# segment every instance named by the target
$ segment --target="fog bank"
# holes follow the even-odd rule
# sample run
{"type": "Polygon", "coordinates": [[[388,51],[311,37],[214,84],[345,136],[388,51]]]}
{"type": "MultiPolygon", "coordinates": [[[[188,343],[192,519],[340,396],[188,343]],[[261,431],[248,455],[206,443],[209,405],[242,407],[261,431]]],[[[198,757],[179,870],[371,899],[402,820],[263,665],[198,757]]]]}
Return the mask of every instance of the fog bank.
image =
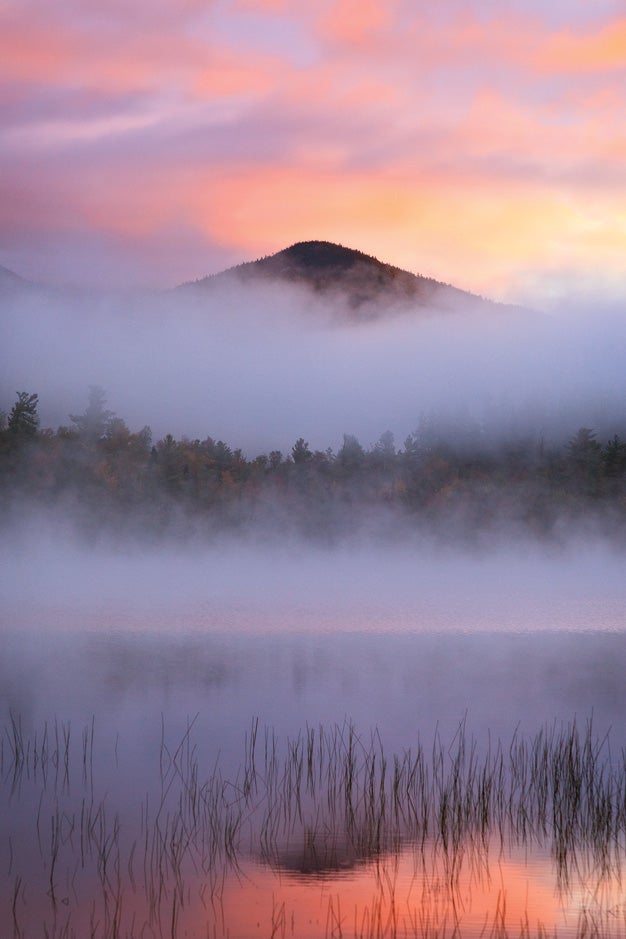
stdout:
{"type": "Polygon", "coordinates": [[[302,289],[264,286],[220,289],[206,294],[108,294],[41,292],[2,301],[0,407],[8,411],[18,389],[39,393],[42,425],[56,428],[85,407],[88,385],[101,385],[107,393],[108,406],[136,430],[148,424],[156,440],[169,432],[178,437],[222,439],[251,456],[274,449],[287,450],[303,435],[314,449],[338,448],[344,433],[355,434],[366,448],[389,428],[400,444],[426,414],[454,428],[475,420],[504,435],[531,432],[568,438],[579,426],[591,426],[601,433],[624,426],[626,323],[617,313],[578,309],[552,317],[501,309],[498,315],[482,316],[475,311],[398,313],[371,322],[347,323],[340,296],[325,303],[302,289]]]}
{"type": "Polygon", "coordinates": [[[214,631],[279,632],[494,632],[562,630],[623,632],[626,628],[626,582],[623,576],[625,557],[601,542],[570,542],[567,548],[549,550],[531,541],[494,545],[488,550],[471,552],[416,541],[382,545],[359,542],[323,548],[294,540],[272,545],[223,537],[211,545],[168,542],[152,548],[78,542],[60,528],[51,529],[42,521],[4,538],[0,554],[3,627],[47,625],[56,629],[117,628],[214,631]]]}

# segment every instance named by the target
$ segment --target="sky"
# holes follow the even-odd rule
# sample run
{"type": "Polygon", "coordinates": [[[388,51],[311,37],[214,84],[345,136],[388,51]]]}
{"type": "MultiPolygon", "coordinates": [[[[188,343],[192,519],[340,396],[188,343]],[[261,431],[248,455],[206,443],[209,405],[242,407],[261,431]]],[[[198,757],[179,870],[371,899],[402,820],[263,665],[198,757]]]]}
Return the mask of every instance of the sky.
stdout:
{"type": "Polygon", "coordinates": [[[0,0],[0,264],[30,279],[55,283],[169,287],[308,239],[334,240],[405,268],[496,298],[549,307],[567,296],[625,298],[624,251],[626,244],[626,7],[622,0],[437,0],[171,0],[0,0]]]}

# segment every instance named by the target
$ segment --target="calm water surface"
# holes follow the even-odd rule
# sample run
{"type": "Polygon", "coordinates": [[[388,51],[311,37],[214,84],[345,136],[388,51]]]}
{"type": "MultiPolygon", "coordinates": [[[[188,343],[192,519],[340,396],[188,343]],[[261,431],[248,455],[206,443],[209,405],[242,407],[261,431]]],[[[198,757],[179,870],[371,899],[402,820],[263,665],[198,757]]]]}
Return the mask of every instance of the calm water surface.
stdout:
{"type": "Polygon", "coordinates": [[[508,761],[511,740],[548,740],[577,727],[582,741],[590,724],[607,773],[619,767],[626,736],[626,590],[618,566],[588,557],[583,578],[559,561],[551,567],[522,558],[514,575],[509,567],[424,565],[421,571],[391,555],[363,573],[363,560],[345,555],[331,563],[249,563],[243,580],[232,576],[232,557],[190,571],[187,564],[134,565],[110,558],[106,566],[67,566],[50,556],[45,571],[15,564],[3,608],[0,696],[3,723],[0,827],[1,919],[13,936],[331,936],[626,935],[623,881],[624,831],[611,840],[609,852],[581,836],[575,853],[560,850],[549,827],[516,820],[461,832],[448,844],[436,820],[420,829],[405,802],[394,804],[392,767],[420,749],[435,779],[434,761],[449,780],[461,737],[477,764],[490,766],[499,742],[508,761]],[[354,788],[348,808],[344,791],[349,740],[355,741],[354,788]]]}

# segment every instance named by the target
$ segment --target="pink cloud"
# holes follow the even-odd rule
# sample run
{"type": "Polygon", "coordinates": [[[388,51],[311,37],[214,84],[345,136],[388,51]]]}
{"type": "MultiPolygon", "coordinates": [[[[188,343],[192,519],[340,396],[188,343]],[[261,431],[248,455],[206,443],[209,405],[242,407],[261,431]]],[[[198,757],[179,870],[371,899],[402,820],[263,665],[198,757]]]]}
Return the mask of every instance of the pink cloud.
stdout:
{"type": "MultiPolygon", "coordinates": [[[[500,156],[502,172],[515,176],[522,164],[544,176],[572,181],[580,168],[594,164],[604,167],[597,180],[600,185],[608,164],[622,157],[626,135],[619,121],[619,114],[626,104],[626,100],[614,94],[601,93],[564,102],[547,102],[532,106],[528,103],[514,102],[491,89],[485,89],[476,95],[464,118],[453,131],[456,143],[468,160],[500,156]]],[[[487,163],[485,170],[494,169],[487,163]]]]}
{"type": "Polygon", "coordinates": [[[563,16],[548,21],[537,4],[414,4],[396,0],[325,0],[313,6],[301,0],[236,0],[219,6],[199,0],[136,0],[70,0],[58,6],[40,0],[17,0],[0,15],[0,71],[4,87],[0,120],[2,184],[8,196],[0,208],[0,244],[8,244],[12,233],[92,235],[111,245],[162,246],[167,231],[186,231],[186,243],[214,252],[217,243],[244,259],[308,236],[334,238],[415,268],[410,259],[424,259],[425,271],[441,277],[454,266],[470,286],[486,287],[479,268],[509,271],[560,254],[557,244],[582,264],[586,252],[615,266],[614,246],[625,235],[618,222],[626,161],[625,94],[619,70],[626,61],[626,21],[623,17],[577,28],[562,28],[563,16]]]}
{"type": "Polygon", "coordinates": [[[251,95],[255,98],[264,97],[279,86],[288,68],[277,57],[259,54],[240,57],[231,49],[216,49],[206,56],[206,65],[198,70],[192,82],[193,91],[199,96],[206,99],[216,99],[240,95],[251,95]]]}
{"type": "Polygon", "coordinates": [[[246,12],[261,13],[273,15],[286,13],[296,5],[288,0],[235,0],[234,5],[235,9],[239,11],[246,12]]]}
{"type": "Polygon", "coordinates": [[[61,28],[52,32],[27,23],[0,22],[0,74],[3,82],[39,82],[46,81],[61,70],[69,58],[78,52],[78,44],[69,32],[61,28]]]}
{"type": "Polygon", "coordinates": [[[626,74],[626,18],[623,17],[607,23],[594,33],[577,33],[568,29],[548,37],[544,43],[537,60],[538,67],[548,72],[585,73],[618,71],[626,74]]]}
{"type": "Polygon", "coordinates": [[[379,40],[381,32],[385,32],[392,26],[394,3],[390,0],[384,4],[378,0],[336,0],[322,15],[318,21],[318,30],[325,39],[344,44],[367,47],[379,40]]]}

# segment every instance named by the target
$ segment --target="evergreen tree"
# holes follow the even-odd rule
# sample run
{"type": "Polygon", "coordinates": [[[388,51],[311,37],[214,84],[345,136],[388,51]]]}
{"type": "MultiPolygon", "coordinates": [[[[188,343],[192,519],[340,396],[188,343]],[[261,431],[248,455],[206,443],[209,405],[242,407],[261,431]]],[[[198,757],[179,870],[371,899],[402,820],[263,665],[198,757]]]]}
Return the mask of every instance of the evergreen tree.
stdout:
{"type": "Polygon", "coordinates": [[[608,441],[602,452],[602,458],[605,474],[611,477],[617,477],[626,472],[626,443],[620,441],[619,435],[614,435],[613,439],[608,441]]]}
{"type": "Polygon", "coordinates": [[[76,426],[81,437],[94,441],[104,437],[115,417],[115,413],[105,408],[106,395],[102,387],[91,385],[89,389],[88,405],[85,411],[79,415],[70,415],[70,419],[76,426]]]}
{"type": "Polygon", "coordinates": [[[337,455],[337,460],[340,466],[344,471],[349,473],[354,471],[363,465],[365,457],[365,451],[356,436],[349,434],[343,434],[343,444],[337,455]]]}
{"type": "Polygon", "coordinates": [[[39,418],[37,413],[38,401],[38,395],[23,391],[17,393],[17,399],[10,413],[8,421],[8,429],[11,434],[16,437],[34,437],[37,432],[39,424],[39,418]]]}
{"type": "Polygon", "coordinates": [[[294,464],[304,464],[310,461],[313,456],[309,448],[309,444],[301,436],[296,442],[292,449],[292,456],[294,464]]]}

